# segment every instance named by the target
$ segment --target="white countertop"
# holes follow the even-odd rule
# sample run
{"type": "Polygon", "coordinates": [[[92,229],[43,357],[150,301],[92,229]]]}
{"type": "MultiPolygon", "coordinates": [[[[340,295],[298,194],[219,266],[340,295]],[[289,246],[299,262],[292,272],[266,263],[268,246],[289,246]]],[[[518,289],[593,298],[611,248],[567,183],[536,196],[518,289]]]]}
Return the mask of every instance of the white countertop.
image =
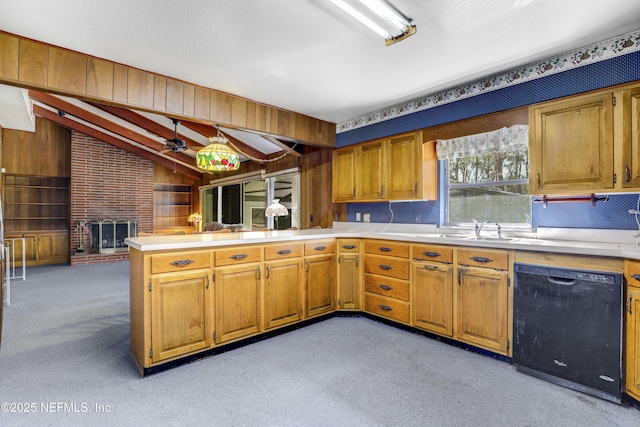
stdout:
{"type": "Polygon", "coordinates": [[[242,244],[260,244],[287,241],[333,238],[368,238],[459,246],[467,246],[570,254],[622,258],[640,259],[640,247],[633,231],[623,230],[573,230],[563,233],[552,231],[543,231],[536,233],[529,233],[533,237],[521,237],[504,232],[505,238],[499,239],[493,234],[486,233],[476,240],[471,233],[446,237],[436,232],[435,226],[407,225],[403,227],[394,227],[390,231],[376,230],[374,226],[369,229],[349,229],[348,222],[335,228],[319,229],[205,234],[179,235],[163,235],[129,238],[124,241],[131,247],[144,252],[150,251],[212,248],[242,244]],[[589,240],[571,240],[575,238],[589,240]]]}

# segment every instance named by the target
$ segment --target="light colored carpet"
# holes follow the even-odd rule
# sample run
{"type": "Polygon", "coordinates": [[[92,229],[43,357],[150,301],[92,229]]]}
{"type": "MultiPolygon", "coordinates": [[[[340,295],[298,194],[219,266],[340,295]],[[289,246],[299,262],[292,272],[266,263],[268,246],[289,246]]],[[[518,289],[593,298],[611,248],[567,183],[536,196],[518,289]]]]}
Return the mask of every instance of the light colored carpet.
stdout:
{"type": "Polygon", "coordinates": [[[13,409],[24,411],[27,404],[35,412],[23,413],[0,412],[1,426],[293,426],[640,426],[640,411],[569,390],[517,372],[511,365],[364,318],[334,318],[296,331],[141,379],[129,353],[128,296],[128,262],[105,265],[38,267],[28,269],[26,282],[13,282],[11,307],[6,308],[3,340],[0,352],[0,402],[14,403],[13,409]]]}

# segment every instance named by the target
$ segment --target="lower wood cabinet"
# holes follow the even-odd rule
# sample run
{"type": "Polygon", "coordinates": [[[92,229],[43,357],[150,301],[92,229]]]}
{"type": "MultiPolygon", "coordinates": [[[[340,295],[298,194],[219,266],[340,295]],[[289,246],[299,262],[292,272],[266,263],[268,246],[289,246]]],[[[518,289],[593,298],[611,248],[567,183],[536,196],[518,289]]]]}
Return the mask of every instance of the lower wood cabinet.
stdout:
{"type": "Polygon", "coordinates": [[[364,280],[365,284],[365,311],[407,324],[410,324],[410,274],[409,245],[403,242],[391,242],[371,240],[365,242],[364,280]]]}
{"type": "Polygon", "coordinates": [[[26,234],[15,234],[7,233],[6,239],[18,239],[10,243],[11,257],[15,256],[16,266],[22,266],[22,256],[24,251],[27,266],[32,266],[54,264],[63,264],[69,262],[70,252],[69,232],[65,230],[59,231],[33,232],[26,234]],[[21,238],[25,236],[25,247],[23,247],[21,238]]]}
{"type": "Polygon", "coordinates": [[[627,292],[625,310],[626,308],[625,318],[626,332],[625,371],[626,376],[625,387],[626,392],[637,399],[640,399],[640,288],[636,288],[628,287],[627,292]]]}
{"type": "Polygon", "coordinates": [[[412,303],[412,324],[417,327],[449,337],[453,337],[453,267],[449,265],[442,265],[424,262],[413,262],[411,299],[412,303]]]}
{"type": "Polygon", "coordinates": [[[455,338],[462,341],[506,355],[509,349],[508,324],[508,272],[476,267],[457,267],[458,283],[456,289],[457,301],[455,338]]]}
{"type": "Polygon", "coordinates": [[[340,239],[338,242],[338,278],[337,282],[338,294],[338,308],[346,310],[359,310],[361,307],[362,278],[361,253],[361,240],[357,239],[340,239]]]}
{"type": "Polygon", "coordinates": [[[625,392],[636,399],[640,400],[640,261],[632,260],[626,260],[624,267],[626,283],[625,306],[625,349],[624,353],[625,367],[625,392]]]}
{"type": "Polygon", "coordinates": [[[212,322],[210,302],[211,283],[208,269],[203,269],[180,273],[173,273],[156,275],[151,278],[151,347],[150,358],[155,362],[173,358],[207,348],[212,344],[211,326],[212,322]]]}
{"type": "Polygon", "coordinates": [[[220,343],[254,334],[260,331],[262,327],[261,316],[262,299],[261,284],[262,272],[260,263],[243,264],[223,267],[215,269],[215,311],[216,315],[215,338],[216,343],[220,343]]]}
{"type": "Polygon", "coordinates": [[[332,254],[305,257],[305,308],[305,317],[310,317],[329,312],[335,310],[335,305],[336,299],[335,295],[336,291],[335,282],[335,256],[332,254]]]}
{"type": "Polygon", "coordinates": [[[265,313],[265,329],[267,329],[301,320],[303,313],[302,285],[304,278],[301,258],[295,258],[282,260],[265,262],[265,278],[264,283],[265,303],[264,307],[265,313]]]}
{"type": "Polygon", "coordinates": [[[410,317],[409,315],[410,307],[408,302],[369,293],[365,293],[365,311],[378,315],[390,318],[390,319],[404,323],[409,323],[410,317]]]}

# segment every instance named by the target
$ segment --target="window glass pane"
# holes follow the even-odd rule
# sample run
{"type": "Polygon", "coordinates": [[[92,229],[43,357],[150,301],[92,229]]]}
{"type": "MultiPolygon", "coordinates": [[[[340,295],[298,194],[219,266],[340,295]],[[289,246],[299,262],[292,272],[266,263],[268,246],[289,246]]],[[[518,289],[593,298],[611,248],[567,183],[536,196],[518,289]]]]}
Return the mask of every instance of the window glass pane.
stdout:
{"type": "Polygon", "coordinates": [[[450,189],[449,206],[449,223],[471,223],[474,217],[480,221],[486,220],[503,223],[530,223],[530,198],[528,194],[528,183],[524,184],[502,185],[483,186],[455,189],[450,189]]]}
{"type": "Polygon", "coordinates": [[[449,160],[449,194],[448,223],[471,223],[474,218],[480,221],[488,220],[501,223],[512,224],[530,223],[530,214],[531,206],[528,181],[528,153],[525,149],[507,152],[496,152],[449,160]]]}
{"type": "Polygon", "coordinates": [[[292,227],[292,214],[293,192],[293,175],[289,174],[274,177],[274,195],[273,199],[276,200],[288,209],[289,214],[286,216],[274,218],[274,228],[282,230],[292,227]]]}
{"type": "Polygon", "coordinates": [[[515,150],[517,151],[491,153],[449,160],[449,178],[451,184],[464,183],[491,182],[509,180],[528,179],[528,152],[523,150],[515,150]]]}
{"type": "Polygon", "coordinates": [[[266,227],[266,221],[265,212],[267,200],[266,181],[264,180],[255,180],[257,181],[246,182],[244,185],[244,220],[242,221],[245,227],[249,229],[258,229],[266,227]]]}

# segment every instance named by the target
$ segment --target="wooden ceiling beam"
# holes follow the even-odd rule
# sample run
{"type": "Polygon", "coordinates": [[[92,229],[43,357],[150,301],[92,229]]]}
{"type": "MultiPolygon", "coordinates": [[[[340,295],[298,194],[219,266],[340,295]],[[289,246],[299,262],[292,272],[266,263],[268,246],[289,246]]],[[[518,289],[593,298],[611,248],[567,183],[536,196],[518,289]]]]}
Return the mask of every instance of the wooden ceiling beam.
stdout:
{"type": "Polygon", "coordinates": [[[264,136],[262,137],[266,139],[273,144],[281,148],[285,151],[291,155],[295,157],[301,157],[302,155],[293,149],[288,145],[286,143],[282,142],[275,138],[270,136],[264,136]]]}
{"type": "MultiPolygon", "coordinates": [[[[170,139],[174,138],[174,130],[168,128],[159,123],[133,111],[123,108],[95,103],[90,102],[89,104],[110,114],[135,125],[153,134],[166,139],[170,139]]],[[[204,145],[194,140],[183,135],[178,132],[178,138],[184,141],[188,147],[197,148],[204,145]]]]}
{"type": "MultiPolygon", "coordinates": [[[[231,143],[248,155],[261,160],[266,160],[267,156],[263,153],[235,138],[230,135],[225,133],[224,135],[228,138],[231,143]]],[[[213,137],[217,135],[217,131],[216,127],[209,125],[199,123],[182,121],[182,125],[208,138],[213,137]]]]}
{"type": "Polygon", "coordinates": [[[202,180],[202,173],[195,170],[180,163],[175,162],[168,158],[154,154],[140,147],[131,144],[71,119],[57,114],[38,105],[33,105],[33,113],[38,116],[49,120],[67,128],[72,129],[134,154],[171,169],[184,175],[198,180],[202,180]]]}
{"type": "MultiPolygon", "coordinates": [[[[119,125],[102,117],[52,95],[34,91],[29,91],[29,95],[31,99],[41,102],[51,107],[90,123],[96,126],[107,130],[113,133],[159,152],[166,150],[165,144],[147,137],[124,126],[119,125]]],[[[174,153],[176,158],[186,163],[195,163],[194,158],[180,152],[174,153]]]]}

